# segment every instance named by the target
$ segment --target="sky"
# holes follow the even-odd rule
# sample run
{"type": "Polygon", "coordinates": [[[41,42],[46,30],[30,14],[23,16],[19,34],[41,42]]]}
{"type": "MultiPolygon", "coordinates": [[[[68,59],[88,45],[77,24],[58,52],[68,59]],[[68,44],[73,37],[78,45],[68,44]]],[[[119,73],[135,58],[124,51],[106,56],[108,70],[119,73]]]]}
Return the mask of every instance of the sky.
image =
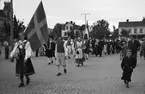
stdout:
{"type": "MultiPolygon", "coordinates": [[[[129,21],[141,21],[145,15],[145,0],[13,0],[13,4],[14,14],[16,15],[18,19],[23,20],[25,25],[28,25],[32,17],[40,2],[41,1],[43,2],[44,8],[46,15],[47,20],[47,24],[49,28],[53,28],[54,27],[56,23],[64,23],[68,21],[74,21],[76,24],[81,25],[85,23],[85,16],[80,14],[86,13],[90,13],[90,15],[87,15],[87,18],[89,25],[93,25],[93,23],[99,20],[103,19],[109,22],[109,27],[111,31],[113,28],[113,24],[117,29],[118,27],[118,23],[124,21],[126,21],[126,19],[129,19],[129,21]]],[[[3,2],[9,0],[0,0],[0,7],[2,10],[3,6],[3,2]]]]}

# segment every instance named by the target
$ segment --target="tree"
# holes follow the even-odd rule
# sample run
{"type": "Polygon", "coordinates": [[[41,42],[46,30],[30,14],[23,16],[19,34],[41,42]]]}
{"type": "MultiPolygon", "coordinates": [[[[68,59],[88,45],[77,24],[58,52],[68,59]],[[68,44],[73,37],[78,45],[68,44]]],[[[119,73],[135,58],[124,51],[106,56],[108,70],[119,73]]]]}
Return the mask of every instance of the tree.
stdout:
{"type": "Polygon", "coordinates": [[[113,26],[113,29],[112,38],[118,38],[119,37],[119,33],[118,28],[117,30],[115,26],[113,26]]]}
{"type": "Polygon", "coordinates": [[[129,35],[129,31],[128,31],[124,29],[122,29],[121,33],[122,37],[128,37],[129,35]]]}
{"type": "MultiPolygon", "coordinates": [[[[25,28],[25,26],[23,22],[23,21],[18,20],[16,17],[16,15],[14,15],[13,22],[13,30],[14,38],[18,38],[19,36],[18,37],[19,32],[23,32],[25,28]]],[[[7,20],[6,22],[5,20],[4,25],[2,29],[2,31],[5,36],[4,37],[8,39],[9,39],[10,35],[11,35],[10,28],[10,24],[7,20]]]]}
{"type": "Polygon", "coordinates": [[[64,28],[65,25],[63,24],[57,23],[54,27],[53,32],[52,30],[53,33],[56,38],[61,37],[61,33],[64,28]]]}
{"type": "Polygon", "coordinates": [[[13,21],[14,27],[13,32],[14,30],[14,38],[18,38],[19,37],[18,33],[19,35],[19,32],[23,32],[26,27],[25,28],[24,22],[17,19],[15,15],[14,16],[13,21]]]}
{"type": "Polygon", "coordinates": [[[92,33],[93,37],[98,38],[107,38],[108,37],[110,33],[109,28],[109,24],[106,20],[102,19],[102,20],[97,21],[93,28],[93,29],[92,33]]]}
{"type": "Polygon", "coordinates": [[[2,28],[2,32],[4,39],[9,40],[10,34],[11,36],[10,31],[10,24],[7,20],[6,22],[5,20],[4,25],[2,28]]]}

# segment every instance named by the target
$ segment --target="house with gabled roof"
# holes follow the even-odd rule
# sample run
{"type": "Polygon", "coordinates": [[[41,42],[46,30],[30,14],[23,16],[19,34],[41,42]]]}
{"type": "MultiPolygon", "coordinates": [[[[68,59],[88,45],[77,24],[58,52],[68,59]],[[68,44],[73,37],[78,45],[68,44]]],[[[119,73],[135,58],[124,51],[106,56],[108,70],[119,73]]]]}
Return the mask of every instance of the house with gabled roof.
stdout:
{"type": "Polygon", "coordinates": [[[145,36],[145,19],[144,17],[142,21],[129,21],[129,19],[126,20],[126,22],[119,22],[119,26],[118,27],[119,31],[119,35],[121,35],[121,32],[124,30],[128,31],[129,35],[132,36],[140,38],[145,36]]]}

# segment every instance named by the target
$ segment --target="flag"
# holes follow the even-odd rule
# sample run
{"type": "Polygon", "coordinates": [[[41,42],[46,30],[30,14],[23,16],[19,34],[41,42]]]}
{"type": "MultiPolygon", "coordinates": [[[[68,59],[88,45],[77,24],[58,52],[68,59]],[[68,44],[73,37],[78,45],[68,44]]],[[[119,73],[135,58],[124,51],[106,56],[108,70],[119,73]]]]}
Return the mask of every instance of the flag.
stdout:
{"type": "Polygon", "coordinates": [[[30,21],[29,25],[28,26],[25,31],[25,33],[31,45],[32,50],[35,51],[43,45],[47,43],[46,42],[48,38],[48,29],[47,25],[45,12],[43,6],[42,1],[41,1],[34,14],[30,21]]]}

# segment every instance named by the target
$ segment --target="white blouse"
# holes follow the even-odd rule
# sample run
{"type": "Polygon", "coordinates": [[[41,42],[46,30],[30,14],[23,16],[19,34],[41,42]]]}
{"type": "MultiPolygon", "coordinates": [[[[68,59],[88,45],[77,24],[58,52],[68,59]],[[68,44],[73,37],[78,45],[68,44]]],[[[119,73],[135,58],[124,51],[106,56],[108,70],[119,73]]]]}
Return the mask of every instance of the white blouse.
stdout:
{"type": "MultiPolygon", "coordinates": [[[[26,52],[24,60],[25,59],[26,60],[32,56],[32,50],[30,44],[30,42],[28,40],[27,43],[25,45],[25,54],[26,52]]],[[[11,53],[10,52],[10,57],[12,57],[17,54],[19,53],[18,47],[21,43],[26,42],[26,40],[22,41],[24,42],[20,41],[16,43],[15,44],[15,45],[11,53]]]]}

